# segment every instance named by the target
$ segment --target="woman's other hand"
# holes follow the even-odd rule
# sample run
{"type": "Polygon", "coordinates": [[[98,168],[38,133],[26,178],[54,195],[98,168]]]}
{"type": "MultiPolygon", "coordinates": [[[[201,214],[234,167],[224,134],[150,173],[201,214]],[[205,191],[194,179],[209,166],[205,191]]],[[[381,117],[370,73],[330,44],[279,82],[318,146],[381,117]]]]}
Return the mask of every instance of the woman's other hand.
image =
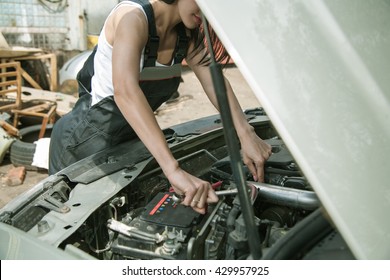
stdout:
{"type": "Polygon", "coordinates": [[[272,147],[267,143],[259,137],[258,137],[254,131],[248,134],[244,137],[240,138],[243,161],[243,163],[247,166],[253,177],[254,181],[264,182],[264,167],[265,163],[272,154],[272,147]]]}

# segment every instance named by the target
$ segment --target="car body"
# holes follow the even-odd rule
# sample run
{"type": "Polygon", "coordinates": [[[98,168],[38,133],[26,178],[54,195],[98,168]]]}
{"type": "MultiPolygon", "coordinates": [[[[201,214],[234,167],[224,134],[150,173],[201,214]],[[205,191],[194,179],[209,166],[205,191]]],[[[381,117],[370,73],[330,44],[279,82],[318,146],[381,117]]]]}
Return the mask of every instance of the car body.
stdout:
{"type": "MultiPolygon", "coordinates": [[[[389,69],[390,19],[389,1],[310,1],[273,1],[267,0],[215,1],[197,0],[198,4],[226,47],[264,107],[245,111],[247,118],[259,136],[272,146],[273,152],[265,167],[265,183],[253,182],[247,169],[242,168],[241,178],[246,182],[243,189],[235,171],[236,162],[227,138],[220,115],[212,116],[182,124],[164,130],[168,144],[183,169],[212,183],[216,189],[223,191],[217,204],[209,205],[206,215],[196,214],[192,209],[179,204],[159,166],[139,140],[127,142],[84,159],[49,177],[1,209],[0,218],[8,232],[20,233],[47,245],[71,258],[124,259],[246,259],[254,256],[265,259],[390,259],[390,221],[386,217],[390,209],[390,188],[387,181],[390,131],[388,126],[390,85],[386,75],[389,69]],[[258,249],[249,246],[252,237],[257,235],[258,249]]],[[[23,258],[24,247],[19,247],[20,254],[0,247],[1,258],[23,258]]]]}
{"type": "Polygon", "coordinates": [[[76,55],[70,59],[63,65],[59,71],[59,84],[61,85],[67,82],[68,81],[73,81],[77,79],[77,73],[80,71],[88,57],[92,52],[92,50],[86,50],[76,55]]]}
{"type": "Polygon", "coordinates": [[[60,87],[59,91],[60,91],[66,94],[75,94],[77,97],[78,90],[77,75],[83,66],[85,62],[89,56],[92,52],[92,50],[86,50],[80,53],[79,53],[68,60],[64,64],[59,71],[59,83],[60,87]]]}

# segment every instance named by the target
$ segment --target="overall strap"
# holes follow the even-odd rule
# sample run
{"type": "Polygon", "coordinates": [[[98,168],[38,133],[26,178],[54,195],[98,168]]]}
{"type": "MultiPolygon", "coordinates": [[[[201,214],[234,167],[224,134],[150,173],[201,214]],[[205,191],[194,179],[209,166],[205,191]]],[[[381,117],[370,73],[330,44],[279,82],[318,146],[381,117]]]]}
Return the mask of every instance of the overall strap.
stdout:
{"type": "Polygon", "coordinates": [[[177,64],[182,62],[182,61],[186,56],[188,51],[188,47],[189,39],[187,35],[185,27],[183,23],[179,23],[181,24],[178,24],[177,29],[178,36],[174,53],[174,63],[177,64]]]}
{"type": "Polygon", "coordinates": [[[148,0],[130,0],[133,2],[140,4],[144,10],[147,16],[148,20],[148,29],[149,33],[148,37],[148,41],[145,47],[144,56],[144,67],[154,67],[157,59],[157,55],[159,44],[159,38],[157,34],[154,15],[153,8],[149,2],[148,0]]]}
{"type": "MultiPolygon", "coordinates": [[[[153,9],[151,5],[148,0],[130,0],[141,5],[146,13],[148,20],[148,28],[149,32],[148,41],[145,47],[144,56],[144,67],[153,67],[156,65],[157,55],[159,44],[159,38],[157,34],[153,9]]],[[[181,63],[184,58],[186,57],[188,49],[188,41],[189,41],[184,24],[180,23],[177,27],[178,36],[174,53],[174,63],[176,64],[181,63]]]]}
{"type": "Polygon", "coordinates": [[[94,74],[94,57],[96,53],[98,45],[96,45],[93,50],[92,52],[88,57],[83,66],[77,74],[77,78],[76,79],[78,83],[79,87],[79,97],[80,97],[86,93],[90,93],[91,91],[91,79],[94,74]]]}

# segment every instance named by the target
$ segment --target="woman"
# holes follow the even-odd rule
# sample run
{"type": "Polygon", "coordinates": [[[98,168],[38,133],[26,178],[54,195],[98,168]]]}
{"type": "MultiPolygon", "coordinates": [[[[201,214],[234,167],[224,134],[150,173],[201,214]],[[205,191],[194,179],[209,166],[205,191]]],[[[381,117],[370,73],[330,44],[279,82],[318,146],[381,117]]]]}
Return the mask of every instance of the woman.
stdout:
{"type": "MultiPolygon", "coordinates": [[[[180,64],[184,57],[200,81],[207,95],[218,110],[218,106],[208,66],[207,50],[204,45],[204,36],[201,31],[201,19],[199,7],[194,0],[134,0],[120,2],[107,17],[99,38],[96,52],[90,57],[78,76],[80,87],[80,97],[74,109],[56,123],[51,139],[49,173],[53,174],[65,167],[89,155],[134,137],[139,137],[156,160],[167,178],[176,192],[185,196],[183,204],[191,207],[199,213],[205,213],[207,203],[215,203],[218,199],[209,182],[204,181],[182,170],[173,156],[167,144],[153,112],[176,91],[180,83],[180,64]]],[[[263,167],[265,160],[271,155],[271,147],[263,141],[254,133],[254,129],[248,124],[229,83],[226,81],[233,119],[242,147],[243,159],[256,180],[263,181],[263,167]]],[[[214,35],[213,46],[220,61],[226,57],[226,52],[214,35]]]]}

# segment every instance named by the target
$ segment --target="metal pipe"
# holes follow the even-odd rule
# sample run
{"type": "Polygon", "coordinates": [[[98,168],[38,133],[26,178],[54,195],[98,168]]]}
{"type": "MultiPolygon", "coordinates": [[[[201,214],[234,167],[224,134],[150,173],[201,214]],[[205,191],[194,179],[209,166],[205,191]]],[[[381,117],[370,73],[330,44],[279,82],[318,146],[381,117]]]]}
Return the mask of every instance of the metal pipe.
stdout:
{"type": "Polygon", "coordinates": [[[291,207],[295,208],[299,208],[307,210],[314,210],[318,208],[321,204],[315,192],[311,191],[301,190],[289,188],[251,181],[246,182],[256,187],[259,191],[259,196],[268,202],[291,207]]]}

